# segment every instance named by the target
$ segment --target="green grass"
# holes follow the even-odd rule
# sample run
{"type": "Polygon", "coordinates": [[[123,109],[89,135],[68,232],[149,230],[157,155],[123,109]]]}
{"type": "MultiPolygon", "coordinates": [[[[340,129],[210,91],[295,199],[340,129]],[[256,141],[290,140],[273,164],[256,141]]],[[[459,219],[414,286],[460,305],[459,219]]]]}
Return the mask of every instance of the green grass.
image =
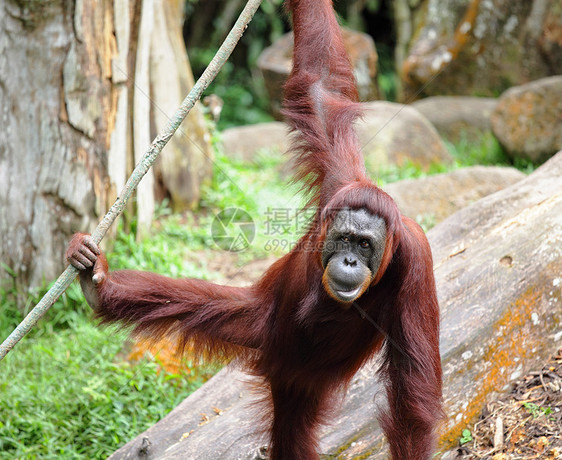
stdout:
{"type": "MultiPolygon", "coordinates": [[[[252,260],[256,258],[267,256],[272,251],[277,254],[281,253],[301,235],[305,224],[299,211],[304,203],[303,198],[298,194],[299,186],[288,184],[288,178],[283,176],[283,165],[285,160],[280,152],[264,150],[257,155],[253,164],[229,158],[219,151],[216,158],[213,182],[204,192],[203,211],[199,222],[209,236],[212,222],[218,212],[230,208],[239,208],[250,215],[256,227],[255,238],[249,248],[241,256],[242,261],[252,260]]],[[[211,239],[207,243],[207,247],[218,248],[211,239]]]]}
{"type": "Polygon", "coordinates": [[[508,165],[510,162],[497,140],[490,132],[477,139],[469,139],[467,135],[462,135],[459,141],[455,143],[444,141],[449,151],[455,160],[455,167],[462,167],[478,165],[508,165]]]}
{"type": "Polygon", "coordinates": [[[516,159],[512,161],[503,150],[501,146],[492,133],[487,133],[476,139],[469,139],[467,135],[462,135],[460,140],[455,143],[444,141],[455,161],[453,169],[470,166],[481,165],[487,165],[512,166],[528,174],[534,170],[535,166],[532,162],[524,159],[516,159]]]}
{"type": "Polygon", "coordinates": [[[206,278],[207,273],[200,264],[195,263],[187,258],[188,254],[192,251],[203,248],[210,243],[210,237],[201,231],[201,227],[195,222],[192,216],[171,215],[160,217],[160,220],[155,223],[153,231],[138,242],[134,234],[124,232],[119,230],[111,252],[107,255],[110,266],[125,269],[132,269],[149,271],[166,274],[173,277],[189,277],[206,278]]]}
{"type": "MultiPolygon", "coordinates": [[[[40,459],[105,458],[116,449],[159,420],[202,383],[204,374],[196,372],[187,376],[173,375],[158,372],[157,362],[144,360],[133,366],[119,354],[123,348],[127,334],[111,328],[97,328],[91,320],[78,286],[73,285],[32,331],[0,364],[0,459],[40,459]]],[[[2,291],[1,298],[3,307],[0,325],[0,334],[4,338],[23,316],[9,300],[9,293],[2,291]]]]}

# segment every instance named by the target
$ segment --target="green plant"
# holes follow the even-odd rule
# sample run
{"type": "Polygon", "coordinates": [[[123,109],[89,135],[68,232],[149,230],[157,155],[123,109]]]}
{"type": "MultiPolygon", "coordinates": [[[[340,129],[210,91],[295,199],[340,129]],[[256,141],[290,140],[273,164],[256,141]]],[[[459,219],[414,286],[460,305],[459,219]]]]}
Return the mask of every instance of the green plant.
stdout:
{"type": "Polygon", "coordinates": [[[283,252],[304,233],[302,215],[296,215],[303,203],[303,199],[298,193],[298,185],[287,185],[287,179],[283,177],[281,172],[284,159],[280,151],[265,149],[258,153],[252,163],[245,162],[226,157],[219,148],[216,155],[213,182],[202,191],[204,198],[201,203],[205,216],[199,221],[209,229],[213,219],[219,212],[229,208],[239,208],[250,215],[256,227],[256,236],[250,248],[241,255],[243,259],[247,260],[267,255],[272,249],[274,253],[283,252]],[[272,231],[272,225],[283,224],[283,235],[272,231]],[[279,217],[283,213],[286,219],[281,223],[275,220],[275,216],[279,217]]]}
{"type": "Polygon", "coordinates": [[[209,237],[200,231],[200,227],[193,224],[193,216],[187,217],[179,215],[172,215],[160,219],[151,233],[143,236],[140,242],[133,233],[126,233],[119,225],[116,239],[113,245],[113,249],[108,255],[109,266],[129,269],[146,270],[165,274],[175,277],[206,277],[206,273],[201,266],[187,257],[189,253],[200,249],[209,243],[209,237]]]}
{"type": "Polygon", "coordinates": [[[399,78],[396,72],[395,65],[394,52],[392,48],[386,44],[377,42],[378,66],[377,77],[377,81],[381,94],[382,98],[388,101],[397,101],[398,83],[399,78]]]}
{"type": "Polygon", "coordinates": [[[420,225],[425,232],[429,231],[431,228],[435,226],[436,223],[435,214],[425,213],[423,214],[418,214],[415,218],[416,222],[420,225]]]}
{"type": "MultiPolygon", "coordinates": [[[[134,365],[125,360],[122,351],[126,346],[127,333],[114,328],[109,330],[98,328],[92,318],[91,311],[84,301],[78,284],[74,283],[48,312],[31,332],[2,362],[0,377],[0,459],[36,459],[105,458],[121,445],[156,422],[205,380],[215,368],[191,366],[189,373],[179,375],[163,372],[154,360],[144,360],[134,365]]],[[[0,291],[2,310],[0,317],[0,337],[6,337],[25,315],[11,299],[13,293],[4,289],[0,291]]]]}
{"type": "Polygon", "coordinates": [[[542,407],[534,403],[529,402],[525,402],[523,405],[526,410],[534,417],[532,418],[537,418],[543,415],[547,416],[551,414],[553,410],[549,407],[542,407]]]}
{"type": "Polygon", "coordinates": [[[534,168],[532,162],[522,159],[516,159],[512,161],[507,155],[493,134],[489,132],[477,137],[471,137],[466,134],[462,134],[459,140],[454,143],[447,141],[445,143],[456,162],[456,167],[461,167],[479,165],[500,165],[513,166],[521,170],[526,173],[532,172],[534,168]]]}
{"type": "MultiPolygon", "coordinates": [[[[263,77],[257,67],[257,60],[261,52],[285,31],[284,15],[280,12],[282,0],[270,0],[262,4],[229,61],[225,65],[218,76],[206,91],[206,94],[215,94],[223,99],[224,103],[218,125],[220,129],[241,125],[251,124],[273,120],[269,110],[269,101],[263,77]]],[[[194,75],[200,75],[222,39],[223,31],[230,24],[221,24],[221,13],[226,9],[223,3],[215,2],[215,8],[210,7],[219,15],[215,17],[208,17],[210,34],[188,38],[187,48],[194,75]]],[[[189,24],[194,25],[202,20],[201,9],[209,8],[210,0],[203,2],[192,1],[187,11],[187,29],[196,30],[189,24]]]]}
{"type": "Polygon", "coordinates": [[[392,164],[377,167],[374,165],[367,165],[369,170],[375,171],[375,178],[378,183],[383,186],[387,184],[401,180],[420,178],[439,173],[446,172],[451,168],[439,163],[433,163],[428,169],[424,169],[419,165],[409,160],[405,160],[400,166],[392,164]]]}
{"type": "Polygon", "coordinates": [[[461,446],[468,443],[472,441],[473,439],[471,432],[469,429],[463,429],[459,442],[461,446]]]}
{"type": "Polygon", "coordinates": [[[457,142],[453,143],[445,141],[446,146],[459,165],[466,166],[496,164],[510,164],[509,160],[500,145],[491,133],[487,133],[480,137],[475,139],[465,134],[461,134],[460,138],[457,142]]]}

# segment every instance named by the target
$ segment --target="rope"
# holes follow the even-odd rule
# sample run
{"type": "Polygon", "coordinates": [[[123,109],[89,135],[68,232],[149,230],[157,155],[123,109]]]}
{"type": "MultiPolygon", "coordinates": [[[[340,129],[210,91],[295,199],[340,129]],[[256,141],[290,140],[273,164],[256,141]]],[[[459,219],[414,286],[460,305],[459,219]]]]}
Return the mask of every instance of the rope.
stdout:
{"type": "MultiPolygon", "coordinates": [[[[151,145],[133,171],[121,193],[92,234],[92,237],[96,244],[100,243],[110,226],[123,211],[129,199],[141,180],[148,171],[163,148],[171,138],[201,95],[215,78],[224,64],[231,54],[263,0],[249,0],[227,37],[203,73],[166,126],[153,141],[151,145]]],[[[24,337],[69,286],[78,274],[78,270],[72,266],[68,266],[41,300],[0,346],[0,362],[11,349],[24,337]]]]}

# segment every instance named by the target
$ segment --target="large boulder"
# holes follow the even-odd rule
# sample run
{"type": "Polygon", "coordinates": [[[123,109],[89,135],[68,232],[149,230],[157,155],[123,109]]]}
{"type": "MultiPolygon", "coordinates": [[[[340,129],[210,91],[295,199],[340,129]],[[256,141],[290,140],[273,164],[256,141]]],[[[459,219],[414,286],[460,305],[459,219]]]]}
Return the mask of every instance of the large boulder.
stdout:
{"type": "MultiPolygon", "coordinates": [[[[445,450],[456,444],[463,428],[477,417],[486,402],[499,393],[506,392],[518,377],[541,362],[562,344],[562,197],[562,151],[527,178],[508,188],[487,197],[451,216],[428,233],[434,256],[434,266],[442,317],[441,348],[444,376],[444,400],[447,417],[440,438],[440,449],[445,450]]],[[[242,381],[249,378],[237,370],[223,370],[200,389],[190,396],[160,422],[114,453],[111,459],[217,459],[263,459],[264,438],[251,403],[256,396],[242,381]]],[[[383,436],[376,418],[384,394],[371,366],[366,366],[354,377],[339,413],[321,433],[321,451],[343,458],[386,458],[383,436]]]]}
{"type": "Polygon", "coordinates": [[[562,226],[562,152],[527,178],[460,211],[444,221],[429,233],[434,259],[442,317],[441,345],[444,371],[444,395],[447,418],[441,440],[443,448],[455,445],[462,430],[470,422],[474,422],[487,402],[510,389],[511,384],[529,370],[541,365],[562,343],[562,226]]]}
{"type": "MultiPolygon", "coordinates": [[[[283,98],[283,92],[282,88],[292,69],[293,33],[289,32],[281,37],[269,47],[264,50],[258,59],[257,65],[264,77],[266,88],[269,94],[272,113],[276,118],[281,119],[280,109],[283,98]]],[[[378,96],[378,89],[376,81],[378,55],[373,40],[369,35],[346,28],[342,28],[344,44],[353,67],[360,99],[364,101],[375,100],[378,96]]]]}
{"type": "Polygon", "coordinates": [[[509,167],[476,166],[459,169],[451,172],[415,179],[402,180],[388,185],[384,187],[385,191],[390,194],[403,214],[429,226],[443,221],[446,217],[486,196],[496,192],[525,178],[525,174],[515,168],[509,167]]]}
{"type": "Polygon", "coordinates": [[[268,122],[251,125],[241,126],[227,129],[222,132],[222,143],[225,154],[230,157],[242,160],[248,162],[252,162],[260,151],[267,149],[283,152],[287,151],[290,145],[289,127],[283,122],[268,122]]]}
{"type": "Polygon", "coordinates": [[[438,131],[440,136],[452,142],[459,141],[464,137],[469,139],[482,136],[492,131],[490,118],[497,105],[497,98],[492,98],[461,96],[433,96],[416,101],[411,105],[428,119],[438,131]]]}
{"type": "MultiPolygon", "coordinates": [[[[447,164],[452,162],[452,157],[435,129],[427,119],[412,107],[395,103],[376,101],[364,103],[364,116],[356,122],[356,126],[367,168],[371,174],[376,175],[383,168],[393,165],[400,166],[411,163],[425,170],[429,169],[432,164],[447,164]]],[[[287,151],[291,144],[289,131],[286,124],[281,122],[273,122],[230,128],[222,133],[223,148],[227,155],[247,161],[252,161],[261,150],[270,148],[283,152],[287,151]]]]}
{"type": "Polygon", "coordinates": [[[422,0],[421,5],[411,11],[409,24],[414,36],[404,38],[409,39],[409,47],[401,71],[401,78],[405,89],[404,100],[421,95],[467,95],[494,96],[515,85],[551,75],[562,74],[562,9],[559,1],[539,0],[422,0]]]}
{"type": "Polygon", "coordinates": [[[452,162],[452,158],[447,148],[436,130],[428,120],[416,110],[410,106],[395,103],[380,101],[364,103],[365,109],[363,119],[357,123],[356,128],[362,148],[366,166],[368,171],[375,176],[380,169],[392,165],[403,166],[410,163],[427,171],[434,164],[447,164],[452,162]]]}
{"type": "Polygon", "coordinates": [[[537,162],[542,162],[549,158],[556,152],[562,148],[562,76],[553,76],[511,88],[501,95],[497,106],[492,115],[492,122],[493,132],[508,154],[513,158],[522,158],[537,162]]]}

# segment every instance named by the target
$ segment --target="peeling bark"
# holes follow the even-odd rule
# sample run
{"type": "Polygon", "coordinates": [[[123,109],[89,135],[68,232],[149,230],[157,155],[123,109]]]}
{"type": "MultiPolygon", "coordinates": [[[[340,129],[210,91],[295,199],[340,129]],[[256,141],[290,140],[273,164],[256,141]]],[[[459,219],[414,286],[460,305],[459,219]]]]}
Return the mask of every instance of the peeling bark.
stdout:
{"type": "MultiPolygon", "coordinates": [[[[15,273],[13,280],[24,299],[26,291],[54,278],[64,267],[63,256],[68,236],[76,230],[91,230],[99,217],[109,206],[111,183],[107,173],[106,151],[110,134],[113,130],[116,111],[115,98],[118,92],[111,80],[111,58],[116,55],[112,17],[113,7],[112,3],[80,1],[71,3],[60,0],[51,2],[33,2],[1,0],[0,7],[0,108],[2,112],[0,164],[0,260],[15,273]]],[[[5,266],[0,268],[0,279],[7,281],[5,266]]]]}

